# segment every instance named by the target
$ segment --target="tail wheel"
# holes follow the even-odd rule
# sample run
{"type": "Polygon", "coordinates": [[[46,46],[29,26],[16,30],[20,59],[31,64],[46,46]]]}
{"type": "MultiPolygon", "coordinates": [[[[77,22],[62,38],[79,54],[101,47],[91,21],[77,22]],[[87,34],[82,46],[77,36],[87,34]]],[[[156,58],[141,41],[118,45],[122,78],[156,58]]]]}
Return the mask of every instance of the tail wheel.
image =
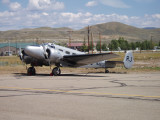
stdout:
{"type": "Polygon", "coordinates": [[[105,70],[105,73],[109,73],[109,70],[105,70]]]}
{"type": "Polygon", "coordinates": [[[55,76],[59,76],[61,73],[61,71],[59,67],[55,67],[52,71],[52,74],[55,76]]]}

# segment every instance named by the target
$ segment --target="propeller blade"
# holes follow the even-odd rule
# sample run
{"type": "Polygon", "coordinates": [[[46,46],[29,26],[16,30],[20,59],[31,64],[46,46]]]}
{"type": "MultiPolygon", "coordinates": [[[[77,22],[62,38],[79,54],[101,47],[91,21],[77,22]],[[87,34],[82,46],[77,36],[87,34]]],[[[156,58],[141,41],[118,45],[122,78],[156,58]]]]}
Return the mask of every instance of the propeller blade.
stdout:
{"type": "Polygon", "coordinates": [[[48,59],[49,58],[48,54],[46,50],[46,48],[44,44],[42,44],[43,49],[44,53],[45,59],[48,59]]]}
{"type": "Polygon", "coordinates": [[[45,44],[44,46],[44,42],[42,45],[44,53],[45,59],[48,59],[48,63],[50,67],[51,70],[51,62],[48,51],[47,52],[48,48],[46,50],[45,44]]]}
{"type": "Polygon", "coordinates": [[[18,55],[22,61],[23,57],[22,51],[20,46],[19,49],[19,55],[18,55]]]}

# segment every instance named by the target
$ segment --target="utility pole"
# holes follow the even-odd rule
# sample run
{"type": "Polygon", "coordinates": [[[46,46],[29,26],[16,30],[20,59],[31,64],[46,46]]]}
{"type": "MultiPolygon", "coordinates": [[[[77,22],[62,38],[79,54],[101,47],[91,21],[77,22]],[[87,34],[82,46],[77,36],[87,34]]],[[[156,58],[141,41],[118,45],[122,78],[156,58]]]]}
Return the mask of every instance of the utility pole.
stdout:
{"type": "Polygon", "coordinates": [[[71,33],[74,31],[67,31],[69,34],[69,43],[68,41],[69,45],[68,43],[69,48],[71,48],[71,43],[72,37],[71,33]]]}
{"type": "Polygon", "coordinates": [[[89,41],[90,29],[89,24],[88,26],[88,55],[89,53],[89,41]]]}
{"type": "Polygon", "coordinates": [[[153,37],[151,34],[151,42],[153,37]]]}
{"type": "Polygon", "coordinates": [[[101,35],[99,31],[99,35],[100,45],[100,54],[101,52],[101,35]]]}
{"type": "Polygon", "coordinates": [[[93,35],[91,31],[91,38],[92,50],[92,55],[93,53],[93,35]]]}

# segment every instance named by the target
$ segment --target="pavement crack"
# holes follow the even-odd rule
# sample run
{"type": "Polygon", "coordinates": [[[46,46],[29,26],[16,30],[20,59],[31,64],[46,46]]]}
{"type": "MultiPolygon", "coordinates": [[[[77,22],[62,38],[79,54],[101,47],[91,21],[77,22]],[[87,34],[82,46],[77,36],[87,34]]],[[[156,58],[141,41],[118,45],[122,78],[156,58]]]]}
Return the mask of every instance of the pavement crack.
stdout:
{"type": "Polygon", "coordinates": [[[126,87],[128,85],[125,83],[120,82],[117,80],[113,80],[109,82],[114,83],[121,85],[119,86],[117,87],[126,87]]]}

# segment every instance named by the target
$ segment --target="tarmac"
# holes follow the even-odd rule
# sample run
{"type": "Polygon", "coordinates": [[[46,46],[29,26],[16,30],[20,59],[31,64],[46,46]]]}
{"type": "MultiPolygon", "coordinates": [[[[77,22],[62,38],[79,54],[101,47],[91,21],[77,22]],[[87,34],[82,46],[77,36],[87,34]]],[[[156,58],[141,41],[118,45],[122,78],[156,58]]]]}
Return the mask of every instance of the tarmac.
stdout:
{"type": "Polygon", "coordinates": [[[62,76],[50,76],[46,74],[39,74],[35,76],[28,76],[25,74],[13,73],[15,74],[6,74],[0,75],[0,120],[160,120],[160,73],[152,73],[146,74],[142,73],[126,74],[107,74],[103,73],[75,74],[62,74],[62,76]]]}

